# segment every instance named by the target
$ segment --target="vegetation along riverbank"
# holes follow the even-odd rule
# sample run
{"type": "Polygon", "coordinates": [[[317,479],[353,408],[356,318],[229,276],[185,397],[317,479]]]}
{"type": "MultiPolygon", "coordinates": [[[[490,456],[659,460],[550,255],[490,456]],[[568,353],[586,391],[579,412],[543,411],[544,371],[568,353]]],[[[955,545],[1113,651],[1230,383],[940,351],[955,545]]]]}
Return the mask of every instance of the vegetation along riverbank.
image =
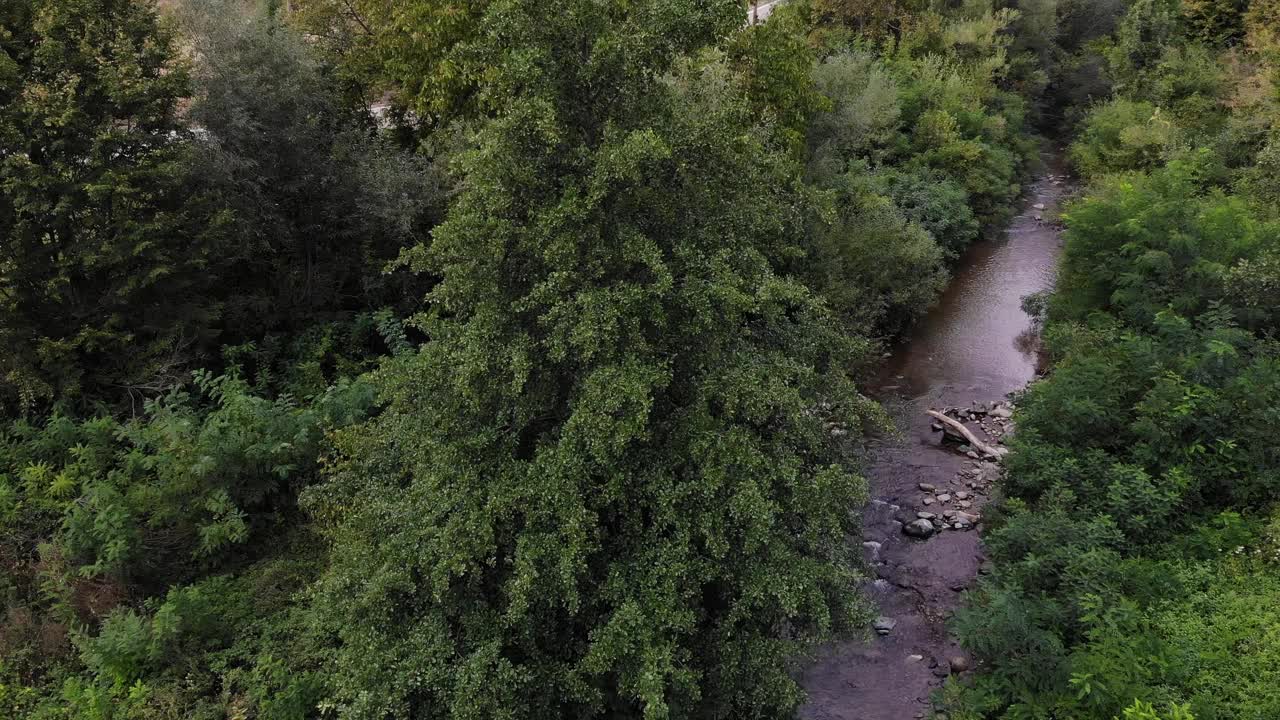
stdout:
{"type": "MultiPolygon", "coordinates": [[[[874,448],[890,428],[884,373],[910,386],[928,357],[884,356],[908,337],[930,348],[939,312],[1002,247],[1021,223],[1055,222],[1031,205],[1063,172],[1042,162],[1043,134],[1066,136],[1082,195],[1066,206],[1057,290],[1032,296],[1052,372],[1017,398],[1001,477],[982,464],[982,532],[945,530],[990,557],[990,573],[947,596],[965,603],[952,624],[964,673],[929,679],[932,698],[886,710],[905,718],[937,710],[954,718],[1275,718],[1277,445],[1280,287],[1275,1],[1212,3],[1189,0],[776,2],[758,25],[740,0],[170,0],[7,0],[0,20],[0,716],[47,720],[504,718],[788,718],[822,708],[814,673],[834,646],[907,637],[908,626],[875,636],[877,566],[863,545],[889,476],[923,503],[916,469],[874,448]]],[[[972,339],[948,347],[964,373],[985,349],[972,339]]],[[[1046,277],[1008,276],[1012,287],[1043,291],[1046,277]]],[[[956,547],[895,534],[904,549],[956,547]]],[[[861,701],[848,697],[828,706],[850,718],[861,701]]]]}

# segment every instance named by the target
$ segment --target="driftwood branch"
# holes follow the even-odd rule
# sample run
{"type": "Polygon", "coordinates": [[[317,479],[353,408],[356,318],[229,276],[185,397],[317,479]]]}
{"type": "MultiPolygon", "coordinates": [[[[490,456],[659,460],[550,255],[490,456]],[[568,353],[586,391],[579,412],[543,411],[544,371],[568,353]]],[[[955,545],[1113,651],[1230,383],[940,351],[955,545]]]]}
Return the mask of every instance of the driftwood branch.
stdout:
{"type": "Polygon", "coordinates": [[[926,410],[927,414],[946,424],[962,436],[975,448],[988,456],[1001,457],[1008,452],[1007,448],[991,445],[980,441],[964,424],[941,413],[933,410],[926,410]]]}

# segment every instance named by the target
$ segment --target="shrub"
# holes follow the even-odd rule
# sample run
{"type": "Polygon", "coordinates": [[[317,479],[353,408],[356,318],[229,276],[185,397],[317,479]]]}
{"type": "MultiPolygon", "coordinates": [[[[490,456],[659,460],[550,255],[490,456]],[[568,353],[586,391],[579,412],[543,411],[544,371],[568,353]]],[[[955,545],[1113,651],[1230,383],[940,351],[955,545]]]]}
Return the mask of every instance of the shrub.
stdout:
{"type": "Polygon", "coordinates": [[[1150,327],[1157,313],[1166,307],[1186,315],[1196,315],[1224,297],[1224,279],[1228,267],[1276,241],[1278,226],[1258,220],[1241,199],[1215,189],[1206,191],[1200,181],[1206,170],[1204,152],[1177,160],[1149,174],[1132,174],[1100,180],[1087,198],[1069,207],[1065,215],[1068,245],[1064,254],[1059,294],[1052,304],[1055,318],[1079,318],[1094,310],[1111,311],[1138,327],[1150,327]]]}
{"type": "Polygon", "coordinates": [[[863,170],[854,169],[826,184],[830,206],[814,220],[809,233],[814,251],[805,259],[805,271],[811,285],[827,299],[838,317],[844,318],[857,333],[894,335],[903,331],[929,308],[943,289],[947,278],[943,253],[929,233],[906,217],[890,199],[875,192],[876,179],[863,170]]]}
{"type": "Polygon", "coordinates": [[[1176,126],[1151,103],[1117,99],[1094,108],[1085,118],[1077,138],[1071,145],[1069,156],[1076,170],[1088,178],[1110,173],[1135,170],[1149,170],[1159,166],[1178,142],[1176,126]]]}

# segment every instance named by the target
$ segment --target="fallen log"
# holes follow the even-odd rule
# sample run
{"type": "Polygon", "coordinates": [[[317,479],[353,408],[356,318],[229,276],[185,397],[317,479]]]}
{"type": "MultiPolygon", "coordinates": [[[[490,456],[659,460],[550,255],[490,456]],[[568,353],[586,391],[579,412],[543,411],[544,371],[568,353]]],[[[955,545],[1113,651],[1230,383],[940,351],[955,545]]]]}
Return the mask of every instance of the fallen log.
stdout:
{"type": "Polygon", "coordinates": [[[950,427],[960,434],[976,449],[986,455],[997,458],[1002,457],[1008,452],[1007,448],[990,445],[979,440],[964,424],[941,413],[933,410],[926,410],[927,414],[950,427]]]}

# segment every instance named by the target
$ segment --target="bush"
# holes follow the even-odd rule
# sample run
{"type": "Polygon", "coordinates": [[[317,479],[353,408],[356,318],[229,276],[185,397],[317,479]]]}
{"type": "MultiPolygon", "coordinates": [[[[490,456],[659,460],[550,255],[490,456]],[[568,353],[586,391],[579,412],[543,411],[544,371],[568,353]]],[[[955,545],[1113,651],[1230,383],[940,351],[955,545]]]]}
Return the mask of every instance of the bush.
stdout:
{"type": "Polygon", "coordinates": [[[874,176],[877,192],[891,199],[905,217],[927,231],[943,249],[948,259],[954,259],[979,237],[980,225],[969,202],[969,195],[961,184],[938,171],[917,166],[880,168],[874,176]]]}
{"type": "Polygon", "coordinates": [[[808,145],[813,156],[812,165],[828,172],[833,163],[837,172],[845,160],[862,157],[879,160],[894,146],[902,123],[898,84],[887,67],[868,52],[844,52],[827,57],[813,70],[813,81],[817,90],[830,101],[831,109],[816,115],[809,127],[808,145]]]}
{"type": "Polygon", "coordinates": [[[1149,170],[1159,167],[1178,143],[1177,128],[1171,120],[1162,116],[1160,110],[1152,103],[1117,99],[1101,105],[1089,112],[1082,124],[1078,137],[1071,145],[1069,157],[1075,169],[1087,177],[1094,177],[1110,173],[1138,170],[1149,170]]]}
{"type": "Polygon", "coordinates": [[[1230,266],[1272,244],[1280,237],[1280,226],[1258,220],[1242,199],[1202,185],[1209,158],[1202,152],[1179,159],[1149,174],[1130,174],[1098,181],[1087,198],[1070,206],[1065,213],[1068,245],[1064,254],[1059,293],[1052,304],[1053,318],[1081,318],[1097,309],[1113,312],[1136,327],[1150,328],[1157,313],[1166,308],[1185,315],[1199,314],[1224,298],[1224,279],[1230,266]]]}
{"type": "Polygon", "coordinates": [[[894,335],[902,332],[928,309],[945,286],[947,275],[944,265],[944,254],[927,231],[907,218],[890,199],[874,192],[878,180],[864,170],[854,169],[826,184],[828,208],[815,219],[809,232],[814,251],[805,259],[805,271],[811,285],[827,299],[838,317],[845,319],[856,333],[894,335]]]}
{"type": "Polygon", "coordinates": [[[373,399],[364,385],[343,382],[305,406],[288,397],[272,400],[250,394],[242,380],[197,373],[195,395],[180,390],[146,404],[144,417],[123,423],[105,417],[79,422],[57,415],[39,427],[20,421],[6,429],[0,462],[0,493],[9,509],[6,529],[15,534],[24,553],[33,553],[38,544],[53,540],[75,575],[90,577],[104,574],[137,582],[171,581],[190,576],[190,563],[215,563],[257,533],[268,531],[281,512],[286,514],[298,489],[314,477],[326,429],[361,419],[373,399]],[[212,408],[197,403],[207,398],[212,408]]]}

